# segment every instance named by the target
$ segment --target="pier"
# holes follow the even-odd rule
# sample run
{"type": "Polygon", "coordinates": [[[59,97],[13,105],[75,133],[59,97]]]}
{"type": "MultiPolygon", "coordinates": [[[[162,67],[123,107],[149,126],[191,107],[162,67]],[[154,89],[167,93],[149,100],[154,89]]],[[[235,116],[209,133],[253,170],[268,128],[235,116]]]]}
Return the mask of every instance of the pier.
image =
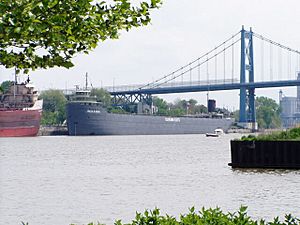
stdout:
{"type": "Polygon", "coordinates": [[[232,162],[228,164],[234,168],[262,168],[285,169],[300,169],[300,141],[289,141],[291,140],[283,141],[249,141],[231,140],[231,156],[232,162]]]}

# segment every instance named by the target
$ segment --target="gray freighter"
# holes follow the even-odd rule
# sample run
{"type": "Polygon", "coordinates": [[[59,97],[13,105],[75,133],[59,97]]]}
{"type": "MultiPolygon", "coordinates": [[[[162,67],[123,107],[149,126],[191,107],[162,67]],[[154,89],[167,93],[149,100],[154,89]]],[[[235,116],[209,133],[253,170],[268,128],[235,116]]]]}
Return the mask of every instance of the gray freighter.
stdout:
{"type": "Polygon", "coordinates": [[[173,117],[149,115],[127,114],[120,114],[107,112],[100,102],[97,102],[95,98],[89,96],[90,92],[86,90],[84,91],[77,91],[74,98],[67,103],[67,122],[69,135],[144,135],[177,134],[202,134],[215,131],[213,130],[220,128],[226,132],[230,127],[234,120],[230,118],[207,118],[185,117],[173,117]]]}

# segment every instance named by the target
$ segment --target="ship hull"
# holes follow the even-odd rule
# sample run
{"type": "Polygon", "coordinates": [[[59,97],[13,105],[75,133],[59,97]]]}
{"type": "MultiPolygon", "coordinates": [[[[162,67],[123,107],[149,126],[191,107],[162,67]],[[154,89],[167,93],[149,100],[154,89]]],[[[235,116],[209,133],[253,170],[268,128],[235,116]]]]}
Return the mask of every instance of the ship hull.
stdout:
{"type": "Polygon", "coordinates": [[[17,137],[36,136],[38,132],[40,125],[42,110],[39,109],[35,110],[14,110],[10,109],[12,110],[1,110],[0,113],[0,137],[17,137]]]}
{"type": "Polygon", "coordinates": [[[109,113],[98,104],[96,103],[87,103],[71,102],[67,104],[67,118],[69,135],[158,135],[165,134],[163,135],[172,134],[202,134],[212,132],[216,129],[221,128],[226,132],[230,127],[233,121],[232,119],[218,118],[202,118],[180,117],[170,117],[146,115],[126,114],[121,114],[109,113]]]}

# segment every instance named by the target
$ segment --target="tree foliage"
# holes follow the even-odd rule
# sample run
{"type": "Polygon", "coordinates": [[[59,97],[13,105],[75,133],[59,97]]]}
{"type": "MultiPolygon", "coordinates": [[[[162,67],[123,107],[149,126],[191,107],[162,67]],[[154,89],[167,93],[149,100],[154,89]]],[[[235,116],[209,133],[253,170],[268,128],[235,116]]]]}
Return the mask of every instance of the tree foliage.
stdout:
{"type": "Polygon", "coordinates": [[[91,90],[91,94],[89,95],[94,96],[98,97],[97,98],[97,101],[102,102],[105,107],[109,107],[111,104],[111,97],[110,93],[105,90],[102,88],[95,88],[91,90]]]}
{"type": "Polygon", "coordinates": [[[44,125],[55,125],[62,124],[66,119],[66,112],[65,108],[67,100],[66,99],[63,93],[59,90],[55,90],[51,89],[52,90],[47,90],[42,92],[40,96],[41,99],[43,99],[43,110],[42,119],[41,123],[44,125]]]}
{"type": "Polygon", "coordinates": [[[168,113],[168,111],[169,107],[167,102],[161,98],[157,97],[154,97],[153,100],[153,105],[156,106],[158,111],[157,110],[157,114],[162,115],[167,115],[168,113]]]}
{"type": "Polygon", "coordinates": [[[199,104],[196,103],[198,102],[194,99],[186,100],[176,99],[173,103],[169,103],[162,99],[157,97],[153,97],[153,103],[158,109],[158,110],[157,114],[161,115],[174,116],[182,116],[188,114],[192,114],[192,115],[204,113],[207,113],[207,107],[203,105],[199,104]]]}
{"type": "MultiPolygon", "coordinates": [[[[278,128],[281,126],[280,113],[281,112],[280,107],[276,102],[276,101],[270,98],[264,97],[257,97],[255,101],[256,113],[256,118],[258,125],[259,128],[266,128],[264,129],[273,128],[278,128]]],[[[236,121],[239,121],[239,109],[232,113],[236,121]]]]}
{"type": "Polygon", "coordinates": [[[96,47],[98,42],[118,38],[120,30],[128,30],[133,27],[137,27],[149,24],[150,20],[150,10],[160,7],[161,0],[152,0],[149,2],[141,2],[138,6],[134,6],[129,0],[114,0],[110,1],[88,0],[1,0],[0,5],[0,64],[8,68],[16,67],[17,71],[23,70],[27,74],[29,69],[46,68],[57,66],[69,68],[73,66],[72,57],[81,52],[87,53],[96,47]]]}
{"type": "Polygon", "coordinates": [[[281,126],[280,115],[280,108],[276,101],[270,98],[264,97],[257,97],[256,100],[256,114],[258,125],[261,128],[277,128],[281,126]]]}
{"type": "Polygon", "coordinates": [[[3,81],[0,86],[0,94],[2,92],[3,93],[7,92],[12,85],[13,85],[13,81],[6,80],[8,81],[3,81]]]}

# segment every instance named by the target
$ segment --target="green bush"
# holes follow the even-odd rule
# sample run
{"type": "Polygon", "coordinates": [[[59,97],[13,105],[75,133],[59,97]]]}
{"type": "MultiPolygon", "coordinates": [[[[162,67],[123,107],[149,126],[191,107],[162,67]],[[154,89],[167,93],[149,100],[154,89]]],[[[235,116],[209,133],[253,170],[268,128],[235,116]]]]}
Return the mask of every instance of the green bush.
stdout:
{"type": "MultiPolygon", "coordinates": [[[[226,213],[222,212],[220,208],[211,208],[207,209],[203,208],[200,211],[196,212],[194,206],[190,209],[188,214],[180,215],[178,219],[172,216],[168,215],[164,216],[160,215],[160,210],[156,208],[153,210],[147,210],[143,213],[136,213],[136,217],[132,222],[128,224],[124,223],[120,220],[115,221],[115,225],[299,225],[300,221],[299,219],[290,215],[286,215],[284,221],[280,221],[278,217],[274,218],[273,221],[269,222],[262,220],[255,220],[247,215],[247,207],[243,206],[237,212],[231,213],[226,213]]],[[[87,225],[103,225],[99,223],[90,223],[87,225]]]]}
{"type": "Polygon", "coordinates": [[[257,135],[259,136],[250,135],[246,136],[242,136],[241,141],[262,141],[260,140],[267,141],[272,141],[279,140],[277,141],[290,140],[299,140],[300,142],[300,128],[293,128],[286,131],[274,132],[270,134],[264,135],[266,134],[257,135]]]}
{"type": "MultiPolygon", "coordinates": [[[[159,209],[155,209],[152,211],[145,211],[144,214],[137,213],[135,220],[131,221],[133,222],[126,225],[258,225],[256,224],[265,225],[299,225],[300,220],[290,215],[286,215],[284,223],[280,221],[276,217],[273,222],[265,222],[264,220],[256,221],[250,218],[247,214],[247,207],[242,206],[238,212],[232,213],[223,213],[220,208],[211,209],[213,208],[207,209],[203,208],[198,212],[196,212],[194,206],[190,209],[188,214],[180,215],[178,220],[174,217],[169,215],[163,216],[160,215],[159,209]]],[[[116,221],[115,225],[124,225],[126,224],[122,224],[121,221],[116,221]]]]}

